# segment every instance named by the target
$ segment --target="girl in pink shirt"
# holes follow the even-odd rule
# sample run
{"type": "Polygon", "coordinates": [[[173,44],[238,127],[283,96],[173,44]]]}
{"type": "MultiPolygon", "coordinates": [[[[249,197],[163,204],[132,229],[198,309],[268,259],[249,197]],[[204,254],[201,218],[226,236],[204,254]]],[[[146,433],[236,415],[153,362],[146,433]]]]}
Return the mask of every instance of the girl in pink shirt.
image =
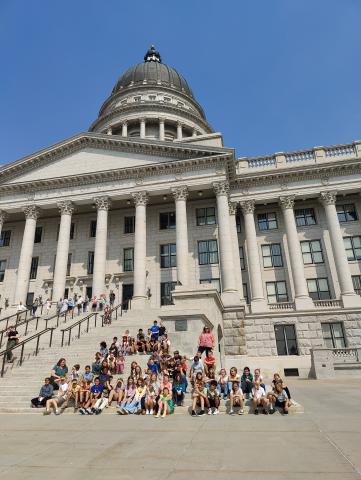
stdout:
{"type": "Polygon", "coordinates": [[[198,351],[202,354],[213,349],[215,345],[215,341],[214,336],[211,332],[209,327],[204,327],[202,332],[199,338],[198,347],[198,351]]]}

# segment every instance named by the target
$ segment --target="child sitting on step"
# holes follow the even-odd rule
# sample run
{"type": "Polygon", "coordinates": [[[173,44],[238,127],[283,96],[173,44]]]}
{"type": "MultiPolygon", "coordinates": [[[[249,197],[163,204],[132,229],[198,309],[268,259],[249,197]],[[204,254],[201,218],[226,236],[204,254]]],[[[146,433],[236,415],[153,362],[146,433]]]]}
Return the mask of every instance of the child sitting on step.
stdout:
{"type": "Polygon", "coordinates": [[[240,407],[239,411],[239,415],[243,415],[244,413],[243,407],[244,405],[244,397],[242,389],[240,388],[240,384],[237,380],[232,383],[232,387],[230,393],[230,409],[229,413],[230,415],[234,415],[234,410],[232,409],[236,406],[240,407]]]}
{"type": "Polygon", "coordinates": [[[173,414],[174,410],[172,396],[169,389],[166,386],[162,391],[160,395],[160,398],[158,402],[158,407],[159,405],[158,412],[156,418],[160,417],[165,418],[167,414],[173,414]]]}

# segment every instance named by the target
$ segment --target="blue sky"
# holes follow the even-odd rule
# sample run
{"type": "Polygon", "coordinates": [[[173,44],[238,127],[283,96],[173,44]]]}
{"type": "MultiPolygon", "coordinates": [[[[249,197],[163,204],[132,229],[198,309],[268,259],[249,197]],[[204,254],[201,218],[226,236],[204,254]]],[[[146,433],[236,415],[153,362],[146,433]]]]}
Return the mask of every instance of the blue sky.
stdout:
{"type": "Polygon", "coordinates": [[[161,53],[163,60],[185,76],[215,130],[224,133],[225,145],[236,148],[237,156],[248,156],[350,142],[361,138],[361,0],[355,0],[184,0],[180,2],[161,0],[126,2],[118,0],[63,0],[58,2],[46,0],[0,0],[0,57],[2,63],[0,77],[0,163],[7,163],[87,129],[94,119],[117,79],[126,68],[141,61],[149,45],[153,42],[161,53]]]}

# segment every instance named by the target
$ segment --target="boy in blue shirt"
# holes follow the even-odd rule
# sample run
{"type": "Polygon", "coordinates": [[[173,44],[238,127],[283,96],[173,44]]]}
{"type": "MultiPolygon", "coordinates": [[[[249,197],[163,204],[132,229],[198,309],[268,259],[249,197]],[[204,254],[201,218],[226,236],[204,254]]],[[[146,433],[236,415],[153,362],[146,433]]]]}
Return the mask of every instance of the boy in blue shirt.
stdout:
{"type": "Polygon", "coordinates": [[[158,325],[157,321],[155,320],[152,327],[150,329],[152,333],[151,334],[153,339],[157,341],[159,336],[159,331],[160,327],[158,325]]]}

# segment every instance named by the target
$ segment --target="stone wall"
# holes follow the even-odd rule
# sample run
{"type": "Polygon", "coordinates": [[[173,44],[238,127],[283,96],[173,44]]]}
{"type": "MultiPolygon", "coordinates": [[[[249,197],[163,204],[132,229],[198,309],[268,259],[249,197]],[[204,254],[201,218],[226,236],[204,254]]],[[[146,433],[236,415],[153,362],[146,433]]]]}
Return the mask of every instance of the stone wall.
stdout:
{"type": "Polygon", "coordinates": [[[275,356],[277,353],[274,325],[291,324],[295,325],[296,335],[299,355],[309,355],[311,348],[326,347],[323,337],[321,323],[341,322],[343,326],[346,344],[347,347],[355,347],[361,345],[361,311],[346,313],[328,311],[324,311],[313,315],[309,314],[292,313],[275,315],[247,315],[244,320],[244,325],[247,353],[250,356],[275,356]]]}
{"type": "Polygon", "coordinates": [[[237,311],[232,311],[223,313],[223,323],[224,345],[225,355],[246,355],[246,341],[245,332],[244,311],[239,310],[237,311]]]}

